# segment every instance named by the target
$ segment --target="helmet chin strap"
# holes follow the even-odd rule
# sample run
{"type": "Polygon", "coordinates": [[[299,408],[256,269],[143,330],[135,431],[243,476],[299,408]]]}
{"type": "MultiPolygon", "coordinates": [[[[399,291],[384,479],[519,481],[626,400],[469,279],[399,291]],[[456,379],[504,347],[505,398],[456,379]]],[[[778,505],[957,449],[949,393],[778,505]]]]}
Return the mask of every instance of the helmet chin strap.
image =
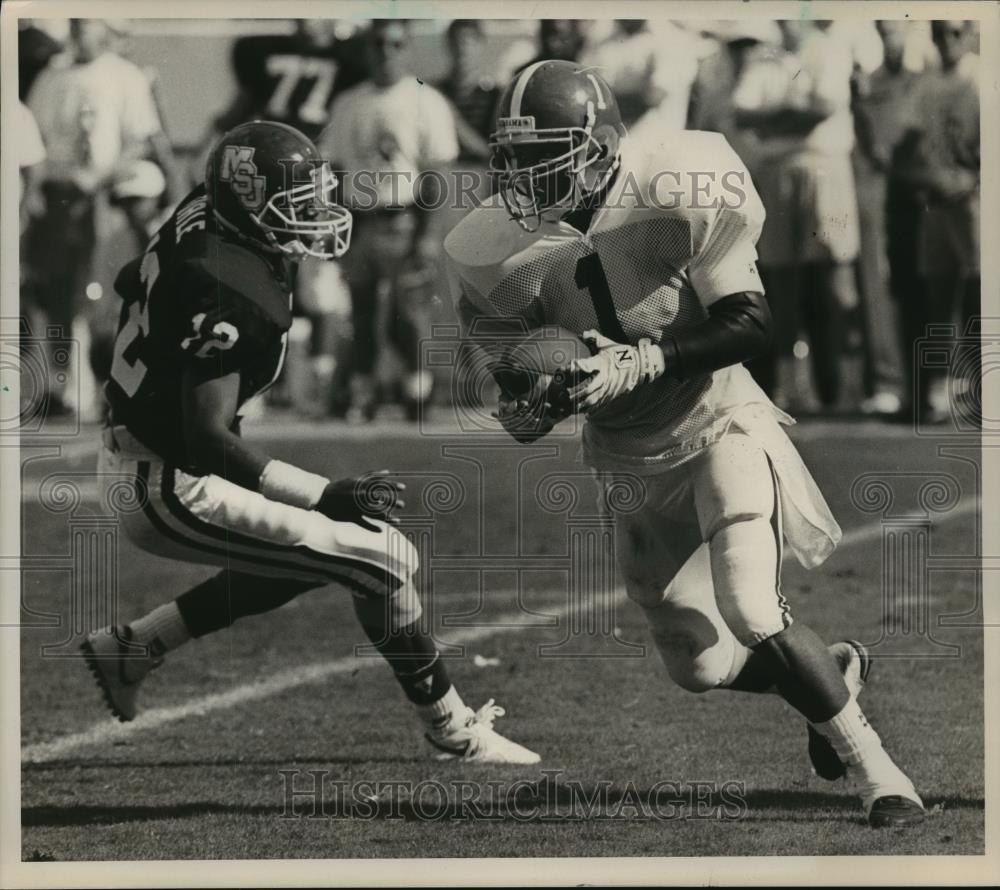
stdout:
{"type": "Polygon", "coordinates": [[[621,167],[621,159],[620,152],[616,152],[615,156],[591,191],[591,195],[607,191],[614,182],[621,167]]]}
{"type": "Polygon", "coordinates": [[[613,183],[620,168],[620,154],[617,153],[605,171],[600,174],[593,186],[588,187],[584,179],[591,170],[587,169],[579,171],[576,175],[578,198],[568,210],[573,211],[585,208],[597,199],[605,195],[613,183]]]}
{"type": "Polygon", "coordinates": [[[272,233],[262,231],[262,233],[267,240],[259,239],[247,234],[228,220],[213,207],[213,212],[216,219],[226,230],[241,240],[250,243],[258,249],[261,249],[271,253],[285,253],[280,244],[278,244],[272,233]]]}
{"type": "Polygon", "coordinates": [[[311,256],[326,260],[325,256],[310,251],[299,237],[285,244],[280,243],[272,232],[262,230],[263,240],[247,234],[226,219],[213,208],[215,217],[224,228],[240,240],[251,244],[254,248],[276,255],[283,255],[295,262],[299,262],[311,256]]]}

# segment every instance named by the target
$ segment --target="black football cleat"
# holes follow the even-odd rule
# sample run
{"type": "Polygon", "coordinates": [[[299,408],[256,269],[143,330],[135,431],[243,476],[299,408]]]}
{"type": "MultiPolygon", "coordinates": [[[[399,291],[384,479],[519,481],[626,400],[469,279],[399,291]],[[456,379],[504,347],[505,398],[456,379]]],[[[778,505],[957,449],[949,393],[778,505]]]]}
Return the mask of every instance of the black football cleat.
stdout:
{"type": "Polygon", "coordinates": [[[922,823],[925,818],[925,809],[917,802],[901,795],[887,795],[876,799],[871,806],[868,817],[868,824],[873,828],[899,828],[912,826],[922,823]]]}
{"type": "MultiPolygon", "coordinates": [[[[808,752],[813,770],[818,777],[831,781],[843,778],[846,773],[846,766],[841,760],[828,740],[813,728],[812,724],[807,724],[808,736],[808,752]]],[[[857,698],[868,679],[871,669],[871,658],[865,646],[856,640],[847,640],[836,645],[842,648],[847,660],[841,665],[852,698],[857,698]]]]}

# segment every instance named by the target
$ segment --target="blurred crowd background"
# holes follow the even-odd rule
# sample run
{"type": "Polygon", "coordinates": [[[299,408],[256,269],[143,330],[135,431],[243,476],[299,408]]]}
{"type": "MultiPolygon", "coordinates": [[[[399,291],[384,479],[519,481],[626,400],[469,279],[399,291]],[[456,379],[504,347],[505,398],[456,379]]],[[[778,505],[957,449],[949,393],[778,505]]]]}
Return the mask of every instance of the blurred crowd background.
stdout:
{"type": "MultiPolygon", "coordinates": [[[[49,411],[96,420],[120,304],[111,287],[116,272],[201,176],[213,140],[235,124],[258,117],[284,121],[313,136],[335,169],[446,173],[480,199],[489,193],[487,143],[498,96],[513,74],[536,58],[574,59],[598,68],[615,91],[631,134],[660,140],[685,127],[723,132],[746,162],[769,214],[759,245],[760,264],[778,329],[773,351],[750,368],[777,404],[795,413],[865,414],[935,423],[979,401],[979,133],[978,32],[974,22],[685,21],[301,20],[48,20],[20,21],[18,137],[21,174],[21,304],[36,338],[57,329],[77,344],[80,361],[47,381],[49,411]]],[[[340,262],[302,266],[284,382],[269,394],[270,409],[361,422],[392,414],[416,418],[426,407],[452,399],[451,370],[424,362],[426,338],[448,335],[453,318],[441,267],[442,237],[473,204],[449,201],[434,211],[389,179],[377,185],[374,205],[356,213],[352,251],[340,262]]]]}

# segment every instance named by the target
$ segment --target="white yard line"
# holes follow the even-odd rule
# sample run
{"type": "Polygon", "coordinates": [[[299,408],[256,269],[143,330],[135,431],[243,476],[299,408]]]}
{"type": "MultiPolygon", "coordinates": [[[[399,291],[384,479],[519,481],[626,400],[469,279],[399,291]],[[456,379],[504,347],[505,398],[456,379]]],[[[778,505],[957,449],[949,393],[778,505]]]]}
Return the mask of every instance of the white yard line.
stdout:
{"type": "MultiPolygon", "coordinates": [[[[193,716],[201,716],[278,695],[307,684],[319,682],[331,677],[382,665],[382,659],[349,657],[295,667],[255,681],[239,685],[224,692],[199,697],[179,706],[148,709],[130,723],[124,724],[105,719],[80,732],[59,736],[49,741],[37,743],[22,748],[22,763],[41,763],[59,759],[80,749],[95,745],[107,745],[143,732],[193,716]]],[[[516,626],[523,618],[523,613],[509,613],[497,618],[497,625],[457,630],[442,642],[467,643],[523,629],[516,626]]],[[[878,522],[845,532],[840,547],[849,547],[881,537],[882,526],[878,522]]],[[[938,521],[945,521],[976,512],[977,504],[975,498],[966,498],[938,521]]],[[[568,604],[552,608],[547,614],[561,618],[570,610],[568,604]]],[[[615,604],[624,600],[624,591],[618,590],[615,595],[615,604]]]]}
{"type": "MultiPolygon", "coordinates": [[[[838,548],[848,547],[880,536],[882,526],[881,523],[874,523],[845,531],[838,548]]],[[[976,514],[979,508],[978,497],[965,497],[948,512],[933,516],[932,523],[937,524],[962,517],[976,514]]],[[[898,517],[902,520],[910,517],[898,517]]],[[[790,556],[786,551],[785,557],[790,556]]]]}
{"type": "MultiPolygon", "coordinates": [[[[123,724],[107,719],[93,725],[88,729],[22,748],[22,763],[39,763],[54,760],[86,746],[113,743],[142,732],[192,716],[200,716],[284,693],[304,685],[320,682],[336,675],[349,674],[361,669],[384,666],[381,657],[347,657],[290,668],[264,679],[239,685],[224,692],[203,696],[178,706],[148,709],[131,722],[123,724]]],[[[509,625],[524,621],[524,613],[511,613],[498,617],[497,622],[508,626],[486,626],[457,630],[441,641],[456,644],[473,642],[500,633],[511,632],[520,629],[509,625]]],[[[569,606],[563,606],[546,613],[561,617],[567,613],[569,606]]],[[[624,600],[623,591],[617,591],[614,602],[624,600]]]]}
{"type": "MultiPolygon", "coordinates": [[[[277,417],[246,421],[243,431],[248,439],[276,441],[305,441],[368,440],[382,436],[405,441],[456,435],[469,438],[485,435],[494,436],[503,432],[501,425],[491,423],[487,429],[464,430],[453,420],[446,420],[447,411],[442,410],[435,419],[416,424],[394,418],[361,425],[348,424],[343,421],[319,420],[303,420],[293,416],[286,419],[277,417]]],[[[785,428],[795,440],[808,441],[825,438],[836,439],[857,437],[883,440],[916,439],[912,425],[864,419],[807,418],[792,426],[785,428]]],[[[89,425],[76,434],[33,440],[26,435],[23,446],[60,447],[60,456],[71,461],[81,461],[96,454],[100,443],[100,429],[89,425]]],[[[560,436],[550,441],[573,443],[576,437],[560,436]]],[[[941,437],[947,438],[950,433],[942,428],[941,437]]]]}
{"type": "Polygon", "coordinates": [[[81,437],[79,441],[74,441],[61,446],[60,456],[71,461],[82,461],[92,457],[96,457],[100,441],[99,434],[95,434],[81,437]]]}

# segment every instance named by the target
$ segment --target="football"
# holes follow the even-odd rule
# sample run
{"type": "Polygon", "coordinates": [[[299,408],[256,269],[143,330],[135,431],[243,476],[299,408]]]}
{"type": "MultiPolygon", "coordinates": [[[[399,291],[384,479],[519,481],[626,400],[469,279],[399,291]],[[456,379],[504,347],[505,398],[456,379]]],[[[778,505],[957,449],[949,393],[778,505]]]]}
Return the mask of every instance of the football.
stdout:
{"type": "Polygon", "coordinates": [[[591,353],[586,344],[574,333],[560,326],[545,326],[535,330],[508,348],[496,377],[509,396],[529,398],[544,388],[547,392],[546,398],[552,405],[556,416],[567,416],[574,411],[567,391],[581,379],[580,375],[570,372],[570,365],[574,359],[589,357],[591,353]]]}
{"type": "Polygon", "coordinates": [[[507,353],[507,359],[511,367],[530,372],[554,376],[560,371],[566,369],[574,359],[589,357],[591,353],[586,344],[574,333],[563,327],[552,325],[536,329],[510,348],[507,353]]]}

